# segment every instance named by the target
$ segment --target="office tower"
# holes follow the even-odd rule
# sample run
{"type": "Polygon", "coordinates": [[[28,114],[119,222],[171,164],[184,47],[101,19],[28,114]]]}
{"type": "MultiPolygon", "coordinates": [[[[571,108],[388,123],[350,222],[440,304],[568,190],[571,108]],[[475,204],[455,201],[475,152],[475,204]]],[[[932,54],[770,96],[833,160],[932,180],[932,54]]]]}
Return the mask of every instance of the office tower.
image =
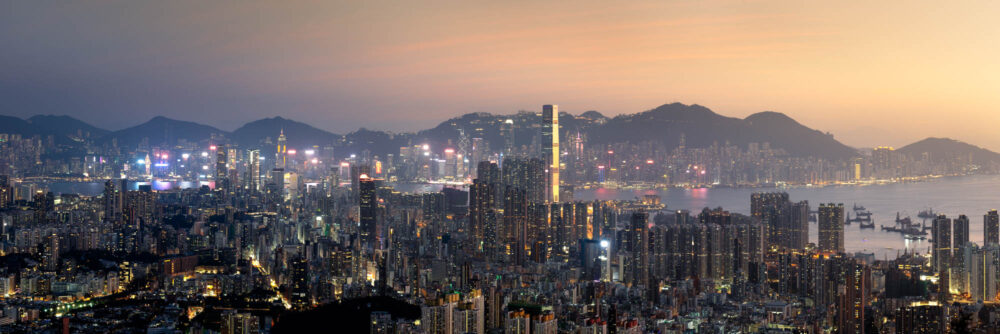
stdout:
{"type": "Polygon", "coordinates": [[[287,160],[287,140],[283,132],[282,128],[277,140],[276,155],[276,168],[286,168],[287,160]]]}
{"type": "Polygon", "coordinates": [[[648,287],[649,281],[649,241],[648,214],[644,212],[636,212],[632,214],[630,223],[628,249],[631,255],[630,272],[630,279],[633,284],[648,287]]]}
{"type": "Polygon", "coordinates": [[[285,180],[286,174],[284,169],[280,168],[275,168],[271,170],[267,188],[266,189],[266,198],[271,209],[277,211],[278,206],[284,202],[285,190],[285,180]]]}
{"type": "Polygon", "coordinates": [[[261,158],[259,150],[248,150],[247,171],[248,176],[247,179],[247,190],[251,193],[255,193],[260,190],[261,182],[260,176],[261,166],[261,158]]]}
{"type": "Polygon", "coordinates": [[[989,210],[984,216],[984,245],[996,244],[1000,244],[1000,215],[997,210],[989,210]]]}
{"type": "Polygon", "coordinates": [[[548,171],[547,178],[546,201],[553,202],[559,202],[559,191],[560,181],[559,177],[560,165],[559,157],[560,157],[559,137],[558,106],[554,105],[543,105],[543,112],[542,141],[542,153],[546,163],[545,165],[548,171]]]}
{"type": "Polygon", "coordinates": [[[507,119],[501,126],[501,133],[504,138],[504,147],[503,156],[511,156],[515,148],[515,132],[514,121],[511,119],[507,119]]]}
{"type": "Polygon", "coordinates": [[[932,231],[933,247],[932,258],[933,270],[937,272],[948,272],[952,259],[952,220],[943,215],[939,215],[933,222],[932,231]]]}
{"type": "Polygon", "coordinates": [[[353,194],[358,194],[360,190],[359,186],[360,184],[360,176],[365,175],[371,176],[370,171],[371,168],[367,165],[353,164],[350,165],[350,169],[351,185],[353,194]]]}
{"type": "Polygon", "coordinates": [[[838,329],[840,333],[857,333],[861,334],[865,333],[865,309],[868,303],[868,298],[870,287],[870,279],[871,273],[869,267],[865,265],[846,258],[842,272],[844,283],[839,289],[837,296],[837,311],[838,329]]]}
{"type": "Polygon", "coordinates": [[[826,252],[831,252],[844,253],[844,207],[842,203],[838,204],[830,203],[828,204],[820,204],[818,211],[819,239],[818,250],[826,252]]]}
{"type": "Polygon", "coordinates": [[[366,174],[359,175],[359,183],[358,202],[360,207],[359,212],[359,229],[360,240],[364,249],[371,251],[378,249],[377,231],[377,217],[378,203],[375,179],[371,178],[366,174]]]}
{"type": "Polygon", "coordinates": [[[227,164],[228,160],[227,155],[227,150],[222,146],[217,146],[216,150],[215,183],[216,189],[221,189],[224,191],[228,191],[228,169],[227,164]]]}

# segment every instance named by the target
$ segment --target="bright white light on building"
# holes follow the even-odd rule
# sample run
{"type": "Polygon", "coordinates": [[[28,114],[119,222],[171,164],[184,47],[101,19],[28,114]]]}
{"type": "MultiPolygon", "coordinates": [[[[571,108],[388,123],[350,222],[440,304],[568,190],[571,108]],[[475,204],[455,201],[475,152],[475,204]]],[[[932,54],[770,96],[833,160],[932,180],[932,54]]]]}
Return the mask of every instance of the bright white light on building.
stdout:
{"type": "Polygon", "coordinates": [[[601,240],[600,242],[600,246],[603,248],[608,248],[610,245],[609,241],[605,240],[601,240]]]}
{"type": "Polygon", "coordinates": [[[182,159],[186,159],[185,160],[189,158],[190,156],[190,154],[188,153],[183,153],[182,155],[182,159]]]}
{"type": "Polygon", "coordinates": [[[308,156],[314,155],[315,154],[315,150],[311,150],[312,149],[308,150],[305,150],[304,153],[308,156]]]}
{"type": "Polygon", "coordinates": [[[208,155],[208,152],[201,152],[201,156],[204,157],[208,157],[209,153],[208,155]]]}

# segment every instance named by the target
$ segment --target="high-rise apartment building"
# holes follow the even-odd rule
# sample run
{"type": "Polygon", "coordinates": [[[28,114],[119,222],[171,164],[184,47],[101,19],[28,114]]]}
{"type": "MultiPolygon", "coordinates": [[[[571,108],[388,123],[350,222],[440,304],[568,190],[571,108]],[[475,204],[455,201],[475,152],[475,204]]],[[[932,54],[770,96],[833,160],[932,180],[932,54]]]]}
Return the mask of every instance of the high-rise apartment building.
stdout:
{"type": "Polygon", "coordinates": [[[844,207],[842,203],[838,204],[830,203],[828,204],[820,204],[818,211],[819,239],[818,248],[821,251],[842,253],[844,250],[844,207]]]}
{"type": "Polygon", "coordinates": [[[984,245],[995,244],[1000,244],[1000,215],[996,209],[987,212],[984,216],[984,245]]]}

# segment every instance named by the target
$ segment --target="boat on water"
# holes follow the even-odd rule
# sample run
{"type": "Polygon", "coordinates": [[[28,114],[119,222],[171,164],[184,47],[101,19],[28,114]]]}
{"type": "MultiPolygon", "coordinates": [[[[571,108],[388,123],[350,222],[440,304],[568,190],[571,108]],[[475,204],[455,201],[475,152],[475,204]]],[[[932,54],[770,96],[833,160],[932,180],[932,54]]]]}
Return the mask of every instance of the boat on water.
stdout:
{"type": "Polygon", "coordinates": [[[875,228],[875,224],[874,221],[869,218],[869,219],[867,222],[863,221],[859,222],[859,228],[864,229],[873,229],[875,228]]]}
{"type": "Polygon", "coordinates": [[[856,212],[854,218],[850,218],[850,213],[847,213],[847,218],[846,216],[845,222],[848,224],[852,222],[860,222],[865,223],[873,221],[871,217],[872,213],[869,211],[865,211],[863,212],[856,212]]]}

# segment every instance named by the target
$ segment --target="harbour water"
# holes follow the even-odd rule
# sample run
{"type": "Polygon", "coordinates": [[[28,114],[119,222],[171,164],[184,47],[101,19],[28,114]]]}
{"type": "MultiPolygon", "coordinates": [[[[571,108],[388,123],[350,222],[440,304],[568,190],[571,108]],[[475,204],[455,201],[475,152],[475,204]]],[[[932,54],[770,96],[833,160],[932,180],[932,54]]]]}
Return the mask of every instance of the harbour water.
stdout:
{"type": "MultiPolygon", "coordinates": [[[[963,213],[970,218],[970,240],[981,245],[983,238],[983,215],[990,209],[1000,208],[1000,175],[978,175],[976,176],[945,177],[918,182],[883,184],[879,185],[775,188],[718,188],[647,190],[597,189],[577,190],[574,194],[575,199],[582,200],[628,200],[648,194],[658,194],[670,210],[688,210],[696,214],[706,207],[721,207],[731,212],[750,214],[750,197],[753,192],[768,191],[783,191],[788,193],[793,201],[808,200],[812,211],[821,203],[843,203],[846,211],[853,217],[852,205],[863,206],[872,213],[876,229],[861,229],[857,222],[845,226],[845,250],[850,253],[857,252],[874,253],[878,259],[893,258],[907,249],[923,253],[929,251],[930,241],[906,241],[900,233],[880,230],[879,225],[894,225],[897,211],[903,217],[910,216],[914,223],[925,221],[916,215],[922,210],[933,208],[934,212],[954,218],[963,213]]],[[[817,225],[814,221],[810,226],[810,242],[818,241],[817,225]]]]}

